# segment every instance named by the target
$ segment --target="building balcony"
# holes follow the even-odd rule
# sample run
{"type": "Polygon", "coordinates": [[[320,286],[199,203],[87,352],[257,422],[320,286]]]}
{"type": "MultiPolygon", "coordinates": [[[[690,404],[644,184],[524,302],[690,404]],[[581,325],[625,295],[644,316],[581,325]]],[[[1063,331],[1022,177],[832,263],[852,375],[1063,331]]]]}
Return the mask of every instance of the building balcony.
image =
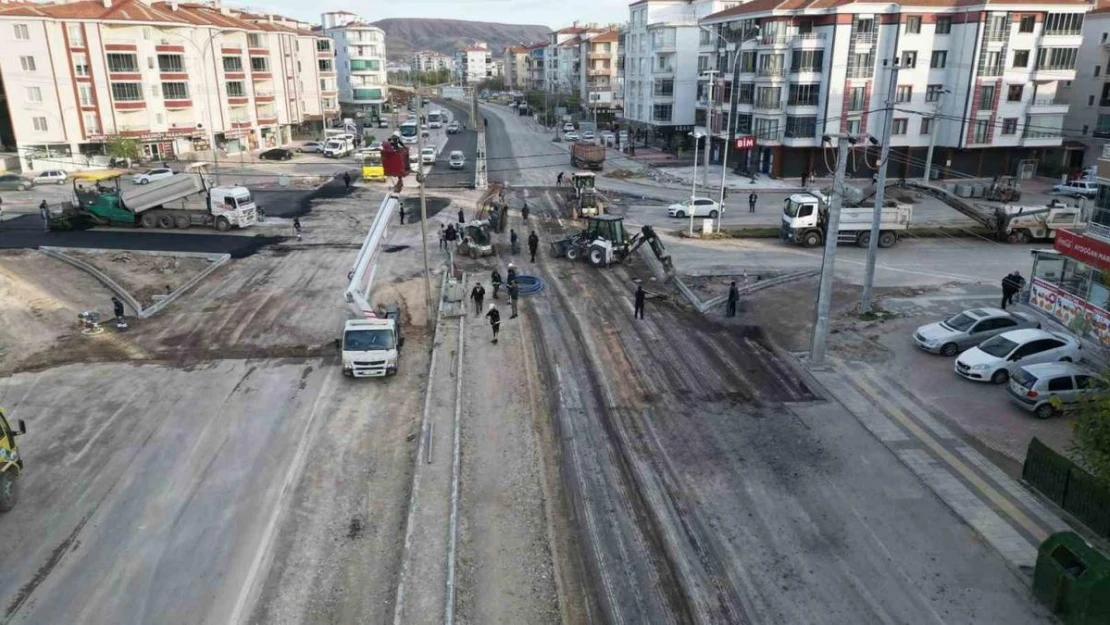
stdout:
{"type": "Polygon", "coordinates": [[[245,96],[229,96],[227,99],[228,104],[232,106],[238,106],[247,105],[249,102],[249,97],[245,96]]]}
{"type": "Polygon", "coordinates": [[[272,91],[256,91],[254,95],[256,102],[273,102],[275,99],[275,93],[272,91]]]}
{"type": "Polygon", "coordinates": [[[757,130],[754,134],[757,146],[772,146],[781,145],[783,142],[783,133],[782,129],[777,129],[770,131],[761,131],[757,130]]]}
{"type": "Polygon", "coordinates": [[[1057,113],[1062,114],[1067,114],[1070,105],[1066,102],[1057,101],[1055,98],[1035,98],[1029,103],[1030,113],[1047,114],[1057,113]]]}
{"type": "Polygon", "coordinates": [[[806,33],[795,33],[789,36],[791,41],[794,45],[798,45],[811,43],[823,45],[827,37],[825,32],[810,32],[806,33]]]}
{"type": "Polygon", "coordinates": [[[991,42],[1004,42],[1008,40],[1010,36],[1010,32],[1009,29],[1001,29],[997,30],[987,30],[984,34],[984,41],[991,42]]]}
{"type": "Polygon", "coordinates": [[[353,88],[351,94],[351,96],[354,102],[379,102],[383,100],[383,90],[379,88],[353,88]]]}
{"type": "Polygon", "coordinates": [[[847,68],[846,77],[850,79],[871,79],[874,75],[874,67],[866,66],[859,66],[853,67],[851,66],[847,68]]]}
{"type": "Polygon", "coordinates": [[[187,109],[192,107],[191,99],[185,98],[187,99],[168,99],[164,100],[164,105],[167,110],[174,110],[187,109]]]}
{"type": "Polygon", "coordinates": [[[609,60],[613,58],[613,54],[610,52],[589,52],[586,57],[591,60],[609,60]]]}
{"type": "Polygon", "coordinates": [[[768,34],[762,36],[758,39],[757,44],[760,47],[774,47],[787,45],[792,40],[791,36],[784,34],[768,34]]]}
{"type": "Polygon", "coordinates": [[[775,101],[759,101],[757,100],[754,105],[754,108],[757,113],[781,113],[783,110],[783,104],[781,100],[775,101]]]}
{"type": "Polygon", "coordinates": [[[333,58],[334,54],[332,50],[330,49],[317,49],[317,58],[333,58]]]}
{"type": "Polygon", "coordinates": [[[106,38],[104,41],[104,48],[106,52],[137,52],[137,45],[135,41],[130,39],[126,39],[106,38]]]}
{"type": "Polygon", "coordinates": [[[1021,145],[1025,147],[1056,147],[1062,145],[1063,140],[1062,131],[1049,132],[1039,131],[1028,131],[1022,135],[1021,145]]]}
{"type": "Polygon", "coordinates": [[[785,75],[784,69],[780,67],[761,67],[756,73],[757,77],[766,79],[781,78],[785,75]]]}
{"type": "Polygon", "coordinates": [[[109,70],[109,80],[120,82],[127,81],[141,81],[142,77],[141,74],[137,68],[133,69],[125,70],[109,70]]]}
{"type": "Polygon", "coordinates": [[[113,101],[113,107],[117,110],[141,110],[146,108],[146,104],[145,100],[134,100],[118,101],[113,101]]]}
{"type": "Polygon", "coordinates": [[[278,121],[276,114],[271,113],[265,116],[260,113],[258,117],[258,124],[261,126],[269,126],[276,125],[278,121]]]}
{"type": "Polygon", "coordinates": [[[783,135],[782,142],[783,145],[789,147],[818,147],[820,143],[820,138],[816,136],[792,136],[788,133],[783,135]]]}
{"type": "Polygon", "coordinates": [[[269,51],[266,47],[261,47],[256,44],[250,46],[247,51],[250,56],[261,57],[266,57],[269,55],[269,51]]]}
{"type": "Polygon", "coordinates": [[[673,66],[667,66],[665,67],[654,67],[651,73],[659,75],[673,74],[675,70],[673,66]]]}

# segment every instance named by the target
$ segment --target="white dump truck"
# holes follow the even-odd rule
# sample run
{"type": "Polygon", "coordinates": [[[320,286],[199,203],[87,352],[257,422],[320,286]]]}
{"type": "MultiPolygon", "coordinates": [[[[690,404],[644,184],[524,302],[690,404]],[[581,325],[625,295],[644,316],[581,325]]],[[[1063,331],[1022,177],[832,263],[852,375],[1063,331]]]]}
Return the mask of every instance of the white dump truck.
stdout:
{"type": "MultiPolygon", "coordinates": [[[[814,247],[824,244],[826,233],[830,198],[821,193],[795,193],[786,199],[779,236],[784,240],[808,247],[814,247]]],[[[838,242],[853,242],[862,247],[868,247],[870,239],[870,233],[875,207],[863,205],[859,206],[842,206],[837,234],[838,242]]],[[[912,206],[887,199],[882,208],[878,246],[885,248],[895,245],[900,234],[908,229],[912,216],[912,206]]]]}

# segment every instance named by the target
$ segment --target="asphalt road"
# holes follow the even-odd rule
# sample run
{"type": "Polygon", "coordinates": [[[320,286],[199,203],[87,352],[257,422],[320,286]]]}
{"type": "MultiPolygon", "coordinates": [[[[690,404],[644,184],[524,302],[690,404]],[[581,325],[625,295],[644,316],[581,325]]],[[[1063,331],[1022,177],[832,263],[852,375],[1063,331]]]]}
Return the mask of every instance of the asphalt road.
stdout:
{"type": "Polygon", "coordinates": [[[469,187],[474,184],[475,174],[475,159],[477,144],[477,132],[470,130],[462,130],[459,134],[448,135],[446,145],[439,153],[435,164],[426,178],[428,188],[448,188],[469,187]],[[465,166],[461,169],[450,169],[448,162],[449,154],[455,150],[461,150],[466,157],[465,166]]]}

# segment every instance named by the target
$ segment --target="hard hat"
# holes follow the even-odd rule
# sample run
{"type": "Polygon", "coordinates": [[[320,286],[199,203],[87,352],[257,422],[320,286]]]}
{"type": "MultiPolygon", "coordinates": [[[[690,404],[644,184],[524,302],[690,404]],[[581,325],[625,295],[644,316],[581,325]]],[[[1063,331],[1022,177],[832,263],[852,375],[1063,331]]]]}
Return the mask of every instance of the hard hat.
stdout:
{"type": "Polygon", "coordinates": [[[493,310],[496,309],[496,304],[492,303],[491,303],[489,307],[489,310],[493,310]]]}

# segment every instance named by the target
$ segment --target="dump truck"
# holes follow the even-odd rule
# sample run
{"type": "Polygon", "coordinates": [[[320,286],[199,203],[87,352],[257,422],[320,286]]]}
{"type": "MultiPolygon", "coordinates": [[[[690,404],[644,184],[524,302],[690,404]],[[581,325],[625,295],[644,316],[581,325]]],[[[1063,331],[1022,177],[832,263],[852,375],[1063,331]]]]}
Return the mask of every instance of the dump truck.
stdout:
{"type": "Polygon", "coordinates": [[[96,225],[117,225],[184,229],[193,226],[215,227],[218,231],[226,231],[233,227],[248,227],[258,222],[257,209],[249,190],[243,187],[208,187],[204,175],[196,173],[182,173],[145,185],[122,189],[119,174],[111,176],[74,176],[74,200],[72,205],[51,218],[50,229],[71,229],[85,224],[96,225]]]}
{"type": "MultiPolygon", "coordinates": [[[[815,247],[823,244],[826,236],[830,198],[822,193],[795,193],[786,199],[781,223],[780,236],[783,240],[808,247],[815,247]]],[[[873,201],[869,207],[866,202],[860,206],[841,206],[837,236],[838,242],[852,242],[861,247],[868,247],[870,240],[870,232],[875,209],[873,201]]],[[[881,209],[879,247],[887,248],[896,244],[899,234],[908,229],[912,216],[912,206],[891,200],[885,200],[881,209]]]]}
{"type": "Polygon", "coordinates": [[[571,165],[575,167],[596,170],[601,170],[605,161],[606,151],[605,147],[590,142],[582,141],[577,141],[571,145],[571,165]]]}

